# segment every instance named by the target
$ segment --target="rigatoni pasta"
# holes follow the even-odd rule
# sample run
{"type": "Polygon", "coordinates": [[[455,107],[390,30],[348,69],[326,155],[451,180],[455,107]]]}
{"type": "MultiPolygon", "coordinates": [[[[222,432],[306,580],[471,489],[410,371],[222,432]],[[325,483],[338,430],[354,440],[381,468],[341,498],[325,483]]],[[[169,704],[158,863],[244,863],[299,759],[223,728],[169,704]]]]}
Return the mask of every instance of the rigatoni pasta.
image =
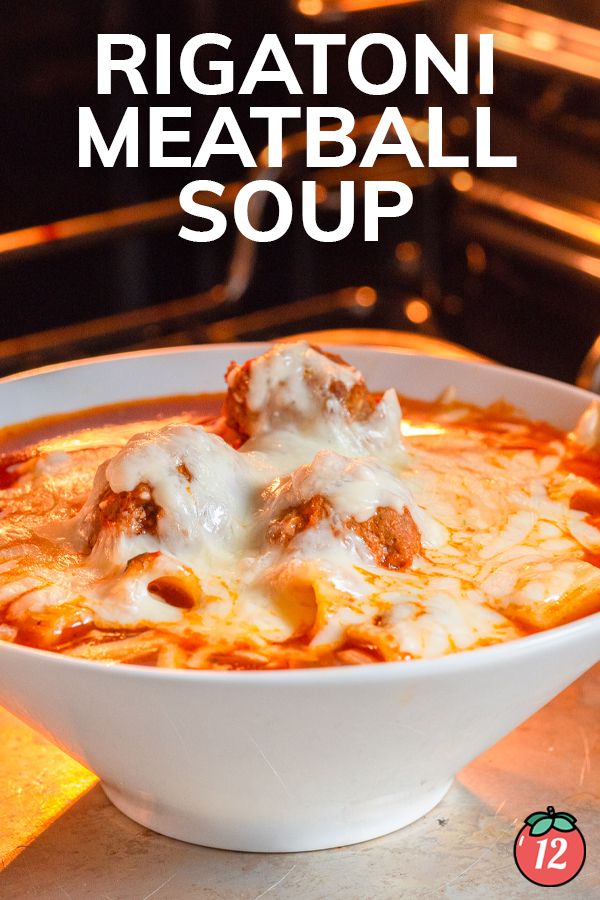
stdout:
{"type": "Polygon", "coordinates": [[[483,410],[461,402],[449,391],[432,404],[400,396],[393,387],[381,394],[370,391],[360,372],[337,357],[300,342],[278,345],[245,365],[232,364],[226,374],[227,390],[220,412],[208,413],[215,399],[199,400],[191,414],[184,409],[142,422],[134,404],[119,425],[107,408],[104,425],[77,429],[65,419],[60,436],[22,446],[0,457],[0,638],[93,660],[205,669],[275,669],[430,658],[511,640],[600,610],[600,452],[594,440],[593,408],[571,435],[529,420],[501,401],[483,410]]]}

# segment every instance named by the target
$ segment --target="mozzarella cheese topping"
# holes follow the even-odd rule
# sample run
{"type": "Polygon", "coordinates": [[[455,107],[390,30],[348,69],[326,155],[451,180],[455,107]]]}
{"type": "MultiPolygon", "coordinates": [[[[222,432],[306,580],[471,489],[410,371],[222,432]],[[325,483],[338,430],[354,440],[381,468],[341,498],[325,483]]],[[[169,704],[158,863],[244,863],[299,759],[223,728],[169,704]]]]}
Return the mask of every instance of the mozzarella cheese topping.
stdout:
{"type": "Polygon", "coordinates": [[[148,485],[154,503],[160,510],[154,530],[145,529],[132,534],[107,522],[101,528],[91,554],[93,561],[110,568],[123,565],[131,558],[146,552],[162,551],[206,569],[237,558],[244,549],[251,523],[248,513],[253,507],[261,487],[272,471],[262,460],[251,460],[248,455],[237,452],[216,435],[207,433],[200,425],[172,425],[158,431],[135,435],[119,453],[99,469],[91,495],[77,519],[76,528],[82,538],[88,541],[98,509],[107,490],[115,494],[131,493],[141,484],[148,485]]]}
{"type": "MultiPolygon", "coordinates": [[[[262,450],[272,456],[279,452],[283,457],[292,458],[296,465],[310,461],[316,449],[329,448],[347,456],[367,455],[372,452],[394,461],[403,458],[402,416],[397,394],[389,388],[372,408],[367,404],[353,412],[352,392],[366,391],[363,376],[355,368],[330,358],[303,341],[292,344],[280,344],[250,363],[247,391],[245,401],[250,440],[247,449],[262,450]]],[[[237,366],[228,373],[227,380],[230,387],[235,384],[239,371],[237,366]]]]}
{"type": "Polygon", "coordinates": [[[581,417],[574,431],[574,437],[580,444],[589,449],[594,449],[600,446],[600,401],[593,401],[581,417]]]}
{"type": "Polygon", "coordinates": [[[510,639],[593,612],[600,607],[600,570],[593,564],[600,551],[600,489],[568,462],[574,454],[590,465],[590,411],[570,438],[515,417],[472,409],[449,395],[403,423],[397,394],[390,389],[380,398],[369,396],[360,373],[304,343],[277,346],[245,368],[242,392],[239,366],[228,372],[229,392],[236,391],[236,414],[249,424],[237,450],[211,427],[181,422],[114,439],[118,451],[73,442],[66,451],[54,446],[17,470],[16,482],[2,493],[7,501],[0,516],[0,637],[100,658],[112,645],[129,646],[121,633],[144,634],[145,646],[169,648],[166,665],[268,667],[431,657],[510,639]]]}

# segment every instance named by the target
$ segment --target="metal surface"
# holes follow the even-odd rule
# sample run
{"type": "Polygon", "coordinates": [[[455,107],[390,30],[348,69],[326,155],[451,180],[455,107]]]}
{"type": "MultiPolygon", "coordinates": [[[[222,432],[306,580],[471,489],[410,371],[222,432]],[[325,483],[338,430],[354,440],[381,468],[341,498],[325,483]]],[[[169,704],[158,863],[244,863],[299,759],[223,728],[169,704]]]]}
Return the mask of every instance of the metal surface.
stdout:
{"type": "MultiPolygon", "coordinates": [[[[377,302],[377,295],[367,287],[351,287],[241,315],[233,315],[240,307],[231,302],[224,286],[216,284],[210,291],[157,305],[20,337],[0,341],[0,376],[49,364],[120,351],[200,343],[240,340],[268,340],[280,336],[281,332],[292,333],[305,328],[307,324],[326,324],[332,321],[341,322],[368,317],[377,302]]],[[[437,352],[435,348],[423,352],[437,352]]]]}
{"type": "Polygon", "coordinates": [[[128,820],[109,804],[98,785],[89,790],[93,777],[5,714],[0,721],[0,776],[3,820],[2,839],[5,862],[19,854],[0,875],[0,896],[5,900],[88,900],[131,900],[204,898],[211,900],[256,900],[262,897],[344,900],[415,898],[543,898],[548,893],[521,878],[513,862],[512,844],[524,816],[549,804],[573,812],[587,841],[588,857],[582,873],[564,894],[582,900],[600,896],[600,666],[576,682],[550,704],[461,772],[448,795],[436,809],[406,829],[381,839],[356,846],[317,853],[261,855],[233,853],[197,847],[161,837],[128,820]]]}
{"type": "MultiPolygon", "coordinates": [[[[600,79],[600,34],[596,28],[590,28],[575,22],[545,14],[510,3],[492,1],[469,0],[459,4],[455,26],[457,31],[464,30],[477,40],[481,34],[494,33],[494,44],[496,51],[512,56],[522,63],[537,67],[549,67],[563,70],[574,75],[591,79],[600,79]]],[[[565,13],[569,14],[568,4],[565,4],[565,13]]]]}
{"type": "Polygon", "coordinates": [[[39,735],[0,706],[0,806],[2,826],[0,830],[0,868],[5,867],[32,840],[40,834],[77,799],[97,782],[96,776],[39,735]]]}
{"type": "Polygon", "coordinates": [[[483,362],[491,362],[488,358],[475,353],[459,345],[434,337],[402,331],[394,331],[387,329],[357,328],[345,328],[314,331],[294,335],[281,339],[287,341],[305,339],[315,343],[366,346],[399,349],[414,353],[430,355],[446,358],[459,359],[483,362]]]}
{"type": "Polygon", "coordinates": [[[304,16],[309,17],[338,19],[346,15],[368,11],[381,10],[424,3],[428,0],[293,0],[292,4],[296,11],[304,16]]]}
{"type": "MultiPolygon", "coordinates": [[[[0,264],[17,256],[21,257],[71,242],[88,242],[106,240],[116,237],[114,233],[129,229],[160,227],[183,218],[184,216],[178,197],[167,197],[162,199],[107,210],[17,230],[0,234],[0,264]]],[[[197,192],[196,200],[207,206],[228,209],[232,206],[243,183],[236,182],[225,186],[222,196],[206,192],[197,192]]]]}

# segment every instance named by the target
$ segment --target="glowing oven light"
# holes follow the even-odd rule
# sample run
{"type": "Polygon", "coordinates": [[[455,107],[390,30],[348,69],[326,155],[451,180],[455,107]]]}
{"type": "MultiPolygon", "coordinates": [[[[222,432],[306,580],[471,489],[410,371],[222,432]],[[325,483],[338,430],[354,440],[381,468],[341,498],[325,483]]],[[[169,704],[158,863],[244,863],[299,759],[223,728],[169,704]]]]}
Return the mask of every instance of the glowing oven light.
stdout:
{"type": "Polygon", "coordinates": [[[374,288],[367,286],[360,286],[355,293],[355,301],[357,305],[363,308],[370,308],[375,305],[377,298],[377,293],[374,288]]]}
{"type": "Polygon", "coordinates": [[[404,310],[407,319],[414,324],[422,324],[429,320],[432,313],[431,306],[424,300],[420,298],[414,298],[409,300],[405,303],[404,310]]]}
{"type": "Polygon", "coordinates": [[[451,176],[451,183],[455,189],[460,192],[467,192],[471,190],[474,184],[474,180],[472,175],[465,171],[458,171],[451,176]]]}
{"type": "Polygon", "coordinates": [[[302,15],[309,17],[316,17],[322,15],[348,14],[357,12],[409,5],[425,2],[423,0],[295,0],[295,9],[302,15]]]}
{"type": "Polygon", "coordinates": [[[551,52],[557,49],[559,43],[558,36],[541,30],[532,29],[524,32],[524,37],[525,41],[528,41],[532,48],[545,52],[551,52]]]}
{"type": "Polygon", "coordinates": [[[414,424],[403,418],[401,425],[402,434],[409,437],[418,436],[426,436],[442,435],[446,433],[446,429],[442,426],[436,423],[424,423],[414,424]]]}
{"type": "Polygon", "coordinates": [[[323,4],[322,0],[298,0],[297,9],[302,15],[309,16],[317,16],[321,14],[323,10],[323,4]]]}
{"type": "Polygon", "coordinates": [[[600,31],[595,28],[519,6],[513,3],[472,0],[464,0],[459,7],[453,27],[456,32],[466,31],[476,40],[484,33],[494,33],[494,46],[497,51],[540,65],[556,68],[587,78],[600,79],[600,31]]]}

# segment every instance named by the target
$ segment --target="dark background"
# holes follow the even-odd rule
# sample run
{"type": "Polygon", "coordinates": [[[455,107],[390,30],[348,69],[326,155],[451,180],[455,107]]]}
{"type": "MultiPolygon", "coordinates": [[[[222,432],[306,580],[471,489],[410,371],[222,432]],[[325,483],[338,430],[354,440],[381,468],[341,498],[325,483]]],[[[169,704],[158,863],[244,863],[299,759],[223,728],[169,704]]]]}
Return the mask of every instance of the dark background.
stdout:
{"type": "MultiPolygon", "coordinates": [[[[0,40],[0,373],[66,357],[126,347],[234,337],[269,337],[310,327],[363,326],[411,330],[454,341],[503,362],[573,381],[600,327],[600,5],[586,0],[523,0],[517,4],[439,0],[378,5],[377,0],[254,0],[181,0],[174,2],[131,0],[22,0],[4,11],[0,40]],[[349,44],[364,32],[389,31],[403,42],[410,60],[414,34],[423,30],[443,45],[458,31],[496,31],[496,94],[491,98],[494,152],[518,154],[519,169],[471,171],[471,177],[446,171],[420,173],[411,214],[385,224],[378,244],[363,243],[359,213],[354,233],[341,243],[326,245],[310,241],[298,224],[277,244],[260,245],[241,291],[232,291],[226,275],[234,252],[234,228],[218,242],[198,246],[180,239],[176,200],[183,183],[201,175],[226,183],[248,180],[249,175],[231,158],[216,158],[207,170],[125,168],[77,168],[77,107],[90,104],[106,136],[113,133],[127,105],[192,105],[192,147],[197,147],[219,103],[233,106],[255,152],[264,145],[265,125],[246,119],[248,105],[311,104],[311,96],[289,98],[276,84],[263,87],[251,97],[198,98],[177,79],[177,51],[195,32],[217,31],[230,35],[239,83],[265,31],[278,32],[303,84],[310,84],[310,49],[293,47],[295,31],[346,31],[349,44]],[[146,40],[148,97],[132,96],[125,77],[115,76],[113,96],[96,97],[96,33],[133,32],[146,40]],[[152,97],[153,42],[156,32],[171,32],[173,43],[173,88],[170,97],[152,97]],[[176,199],[166,216],[163,207],[144,207],[146,219],[133,213],[127,227],[116,227],[111,211],[169,197],[176,199]],[[88,320],[144,309],[147,315],[87,327],[88,320]],[[62,220],[101,213],[88,228],[76,223],[67,239],[62,220]],[[371,287],[369,305],[352,302],[344,289],[371,287]],[[71,325],[72,331],[31,339],[31,334],[71,325]],[[153,306],[186,297],[182,308],[153,306]]],[[[394,97],[364,97],[351,88],[341,51],[333,51],[329,95],[314,102],[347,106],[358,116],[378,113],[387,104],[399,105],[403,113],[418,118],[428,103],[445,106],[450,151],[472,151],[474,107],[486,98],[458,97],[440,83],[429,98],[415,97],[410,77],[394,97]]],[[[335,227],[337,216],[336,182],[349,174],[334,169],[316,176],[326,190],[320,212],[323,227],[335,227]]],[[[416,177],[391,156],[382,178],[416,177]]],[[[372,53],[367,59],[372,77],[386,78],[386,59],[372,53]]],[[[296,164],[282,178],[296,197],[303,172],[296,164]]]]}

